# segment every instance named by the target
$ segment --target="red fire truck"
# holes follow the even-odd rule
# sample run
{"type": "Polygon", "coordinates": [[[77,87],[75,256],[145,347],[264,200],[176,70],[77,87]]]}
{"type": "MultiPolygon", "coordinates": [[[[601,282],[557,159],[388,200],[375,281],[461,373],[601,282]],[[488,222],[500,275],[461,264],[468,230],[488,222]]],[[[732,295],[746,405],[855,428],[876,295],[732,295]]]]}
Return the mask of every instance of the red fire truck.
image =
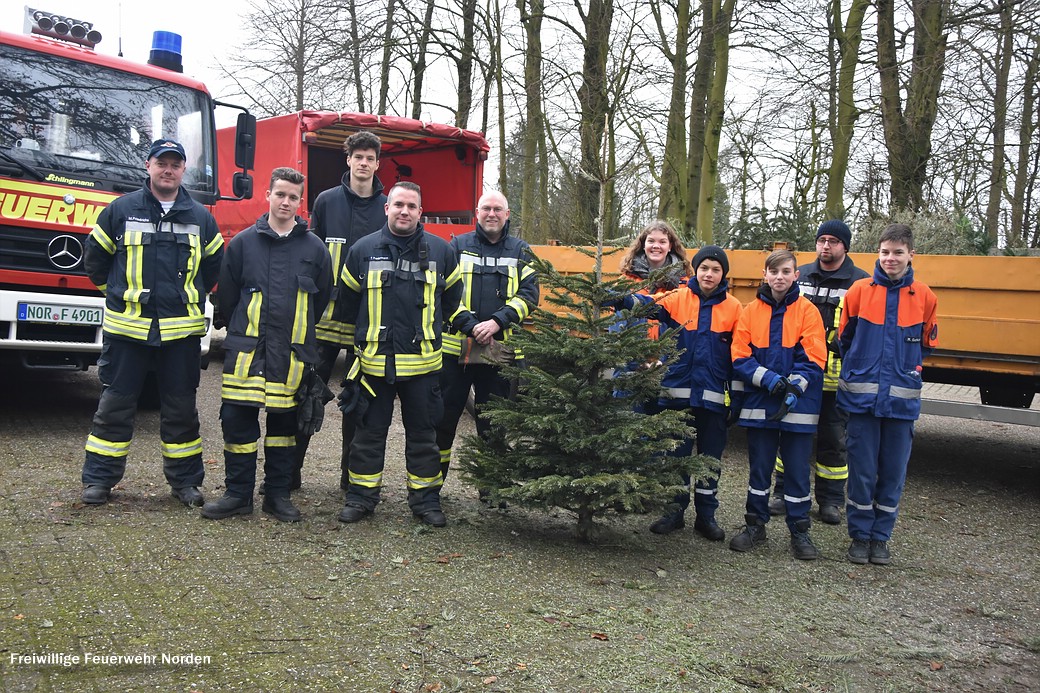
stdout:
{"type": "MultiPolygon", "coordinates": [[[[490,147],[481,133],[445,125],[392,116],[381,116],[350,112],[301,111],[256,121],[256,165],[257,187],[266,189],[269,173],[278,166],[292,166],[306,175],[305,199],[299,213],[306,218],[318,193],[339,184],[346,169],[346,158],[342,146],[345,139],[359,130],[371,131],[380,138],[382,148],[378,176],[387,191],[397,181],[412,181],[421,186],[425,229],[445,238],[473,230],[476,203],[482,191],[484,163],[490,147]]],[[[269,207],[263,196],[259,194],[250,202],[234,204],[219,201],[213,213],[226,239],[253,224],[269,207]]],[[[217,140],[223,178],[218,181],[224,186],[232,183],[229,173],[236,135],[232,127],[218,131],[217,140]]]]}
{"type": "MultiPolygon", "coordinates": [[[[88,279],[83,266],[84,241],[102,209],[117,196],[140,188],[145,180],[144,161],[153,138],[174,138],[184,144],[188,157],[184,184],[201,203],[212,206],[218,199],[214,102],[203,84],[180,73],[180,36],[156,31],[149,65],[95,53],[93,48],[102,36],[87,22],[26,8],[27,35],[0,33],[0,358],[28,367],[85,369],[96,362],[102,344],[101,327],[105,300],[88,279]]],[[[232,135],[232,158],[241,168],[250,168],[252,117],[243,112],[232,135]]],[[[227,184],[238,198],[249,195],[252,179],[243,171],[227,184]]]]}

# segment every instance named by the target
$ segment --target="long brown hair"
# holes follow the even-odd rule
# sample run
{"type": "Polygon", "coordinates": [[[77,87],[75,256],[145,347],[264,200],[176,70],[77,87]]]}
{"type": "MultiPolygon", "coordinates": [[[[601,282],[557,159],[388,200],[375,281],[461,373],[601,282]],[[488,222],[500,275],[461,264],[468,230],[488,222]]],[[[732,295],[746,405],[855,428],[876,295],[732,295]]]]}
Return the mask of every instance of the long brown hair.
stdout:
{"type": "Polygon", "coordinates": [[[687,256],[686,250],[682,242],[672,226],[665,220],[655,220],[645,226],[626,251],[620,262],[620,272],[625,275],[633,276],[633,262],[636,256],[643,252],[646,239],[651,232],[657,231],[663,233],[668,237],[671,247],[670,252],[675,254],[681,260],[683,267],[683,276],[688,277],[693,276],[693,269],[687,256]]]}

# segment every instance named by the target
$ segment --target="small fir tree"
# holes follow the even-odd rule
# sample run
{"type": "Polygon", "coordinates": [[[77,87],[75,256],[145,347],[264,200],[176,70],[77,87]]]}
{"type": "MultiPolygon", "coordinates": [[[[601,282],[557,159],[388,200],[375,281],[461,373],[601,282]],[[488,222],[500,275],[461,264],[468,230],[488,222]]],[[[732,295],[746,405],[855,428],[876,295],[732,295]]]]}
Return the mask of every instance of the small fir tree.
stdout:
{"type": "Polygon", "coordinates": [[[532,315],[534,329],[518,330],[511,343],[526,356],[526,366],[504,365],[504,376],[519,379],[521,386],[516,400],[495,399],[482,408],[494,428],[488,441],[468,435],[459,453],[463,476],[485,493],[491,503],[503,502],[530,508],[563,508],[576,514],[578,536],[583,542],[593,539],[596,517],[608,512],[644,513],[666,507],[682,489],[681,471],[699,479],[708,474],[708,459],[698,455],[680,458],[665,455],[684,437],[696,435],[679,411],[667,411],[651,416],[635,411],[634,405],[657,397],[666,367],[679,355],[662,353],[662,345],[674,344],[671,331],[664,331],[659,341],[648,338],[645,318],[653,309],[652,305],[617,312],[602,306],[641,286],[623,279],[599,282],[593,273],[564,276],[545,260],[533,259],[546,300],[555,310],[537,309],[532,315]]]}

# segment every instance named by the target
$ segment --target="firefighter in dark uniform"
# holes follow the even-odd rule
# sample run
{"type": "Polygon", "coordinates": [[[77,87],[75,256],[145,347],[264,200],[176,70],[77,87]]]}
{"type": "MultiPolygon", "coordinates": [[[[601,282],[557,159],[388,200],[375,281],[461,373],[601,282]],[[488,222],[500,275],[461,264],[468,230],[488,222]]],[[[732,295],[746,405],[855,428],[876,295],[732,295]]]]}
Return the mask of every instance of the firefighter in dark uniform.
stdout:
{"type": "Polygon", "coordinates": [[[107,296],[103,326],[103,349],[97,366],[103,389],[85,449],[82,501],[88,504],[107,503],[112,488],[122,479],[133,434],[138,399],[149,370],[156,371],[160,398],[160,434],[165,476],[175,498],[189,506],[202,506],[203,459],[196,400],[200,376],[200,338],[207,330],[203,303],[218,277],[224,244],[213,216],[182,187],[186,157],[183,145],[171,140],[155,140],[145,161],[148,177],[143,188],[117,199],[101,212],[84,248],[87,277],[107,296]]]}
{"type": "MultiPolygon", "coordinates": [[[[478,435],[486,440],[491,430],[490,423],[480,413],[480,408],[491,396],[510,397],[512,383],[501,375],[499,367],[476,358],[465,364],[460,364],[460,356],[473,341],[485,346],[497,341],[507,347],[513,329],[521,326],[523,321],[539,303],[539,287],[535,271],[527,265],[532,253],[527,243],[509,234],[509,209],[507,199],[496,190],[481,196],[476,211],[477,224],[475,230],[452,239],[451,245],[458,255],[463,285],[463,304],[478,321],[470,338],[447,327],[444,336],[441,386],[444,399],[444,415],[437,429],[442,478],[446,478],[449,468],[451,451],[458,423],[472,387],[478,412],[476,426],[478,435]]],[[[522,354],[511,354],[517,360],[523,359],[522,354]]]]}
{"type": "MultiPolygon", "coordinates": [[[[386,221],[384,188],[376,173],[379,167],[381,144],[377,136],[367,131],[359,131],[346,139],[343,145],[349,170],[344,174],[340,185],[320,193],[315,200],[311,216],[311,231],[325,242],[332,259],[333,278],[336,283],[348,250],[362,237],[382,228],[386,221]]],[[[332,299],[316,326],[319,359],[317,371],[322,380],[327,382],[340,351],[346,349],[348,370],[353,362],[353,333],[349,326],[335,319],[335,308],[339,294],[344,290],[340,284],[333,289],[332,299]]],[[[346,490],[348,483],[348,453],[355,429],[352,416],[342,417],[341,470],[340,488],[346,490]]],[[[298,433],[291,490],[300,488],[302,467],[311,437],[298,433]]]]}
{"type": "Polygon", "coordinates": [[[421,225],[421,192],[416,184],[402,181],[391,188],[386,206],[387,222],[383,229],[358,241],[349,251],[341,276],[346,291],[341,295],[336,317],[354,327],[356,360],[348,376],[347,388],[356,387],[364,404],[347,413],[356,417],[357,428],[349,455],[349,483],[339,521],[353,523],[372,513],[379,500],[387,435],[392,418],[395,396],[400,399],[406,438],[405,449],[409,506],[415,516],[427,524],[440,527],[447,523],[440,504],[441,474],[435,427],[443,411],[440,383],[442,323],[447,322],[464,334],[470,335],[477,320],[461,305],[463,286],[455,253],[446,241],[426,233],[421,225]]]}
{"type": "Polygon", "coordinates": [[[202,515],[213,520],[252,512],[259,437],[259,408],[268,410],[264,450],[265,495],[262,509],[280,521],[295,522],[302,518],[289,498],[297,431],[297,392],[312,376],[318,357],[314,326],[328,303],[332,288],[331,260],[321,240],[308,231],[306,222],[295,215],[303,198],[304,176],[293,168],[275,168],[266,194],[271,208],[253,226],[237,234],[228,244],[217,292],[220,310],[228,319],[221,393],[221,409],[226,479],[224,496],[203,506],[202,515]]]}
{"type": "MultiPolygon", "coordinates": [[[[869,275],[855,265],[847,254],[851,241],[851,231],[843,221],[834,219],[823,222],[818,229],[816,240],[817,259],[798,268],[799,274],[798,284],[801,294],[817,306],[823,318],[828,348],[827,366],[824,375],[823,397],[816,439],[816,455],[814,467],[815,495],[819,508],[820,520],[828,524],[841,524],[841,509],[845,504],[845,487],[848,474],[846,447],[846,427],[848,415],[836,406],[836,394],[841,362],[838,352],[837,329],[839,325],[842,299],[854,282],[869,275]]],[[[771,514],[778,515],[785,511],[784,496],[783,460],[778,456],[776,463],[776,479],[769,506],[771,514]]]]}

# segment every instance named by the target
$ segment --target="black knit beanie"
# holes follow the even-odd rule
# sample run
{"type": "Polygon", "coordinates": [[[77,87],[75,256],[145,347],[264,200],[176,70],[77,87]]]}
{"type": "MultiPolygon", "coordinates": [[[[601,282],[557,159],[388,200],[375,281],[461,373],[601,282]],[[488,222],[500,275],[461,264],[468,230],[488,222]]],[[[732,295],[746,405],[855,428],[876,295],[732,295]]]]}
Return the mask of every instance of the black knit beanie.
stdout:
{"type": "Polygon", "coordinates": [[[692,265],[695,273],[700,264],[707,259],[711,259],[719,262],[722,267],[723,273],[723,279],[725,279],[729,271],[729,263],[727,255],[723,249],[714,245],[709,245],[701,248],[696,254],[693,260],[692,265]]]}
{"type": "Polygon", "coordinates": [[[848,226],[842,220],[832,219],[824,222],[820,225],[816,235],[817,240],[824,235],[828,235],[838,238],[844,245],[846,252],[850,249],[851,241],[851,232],[848,226]]]}

